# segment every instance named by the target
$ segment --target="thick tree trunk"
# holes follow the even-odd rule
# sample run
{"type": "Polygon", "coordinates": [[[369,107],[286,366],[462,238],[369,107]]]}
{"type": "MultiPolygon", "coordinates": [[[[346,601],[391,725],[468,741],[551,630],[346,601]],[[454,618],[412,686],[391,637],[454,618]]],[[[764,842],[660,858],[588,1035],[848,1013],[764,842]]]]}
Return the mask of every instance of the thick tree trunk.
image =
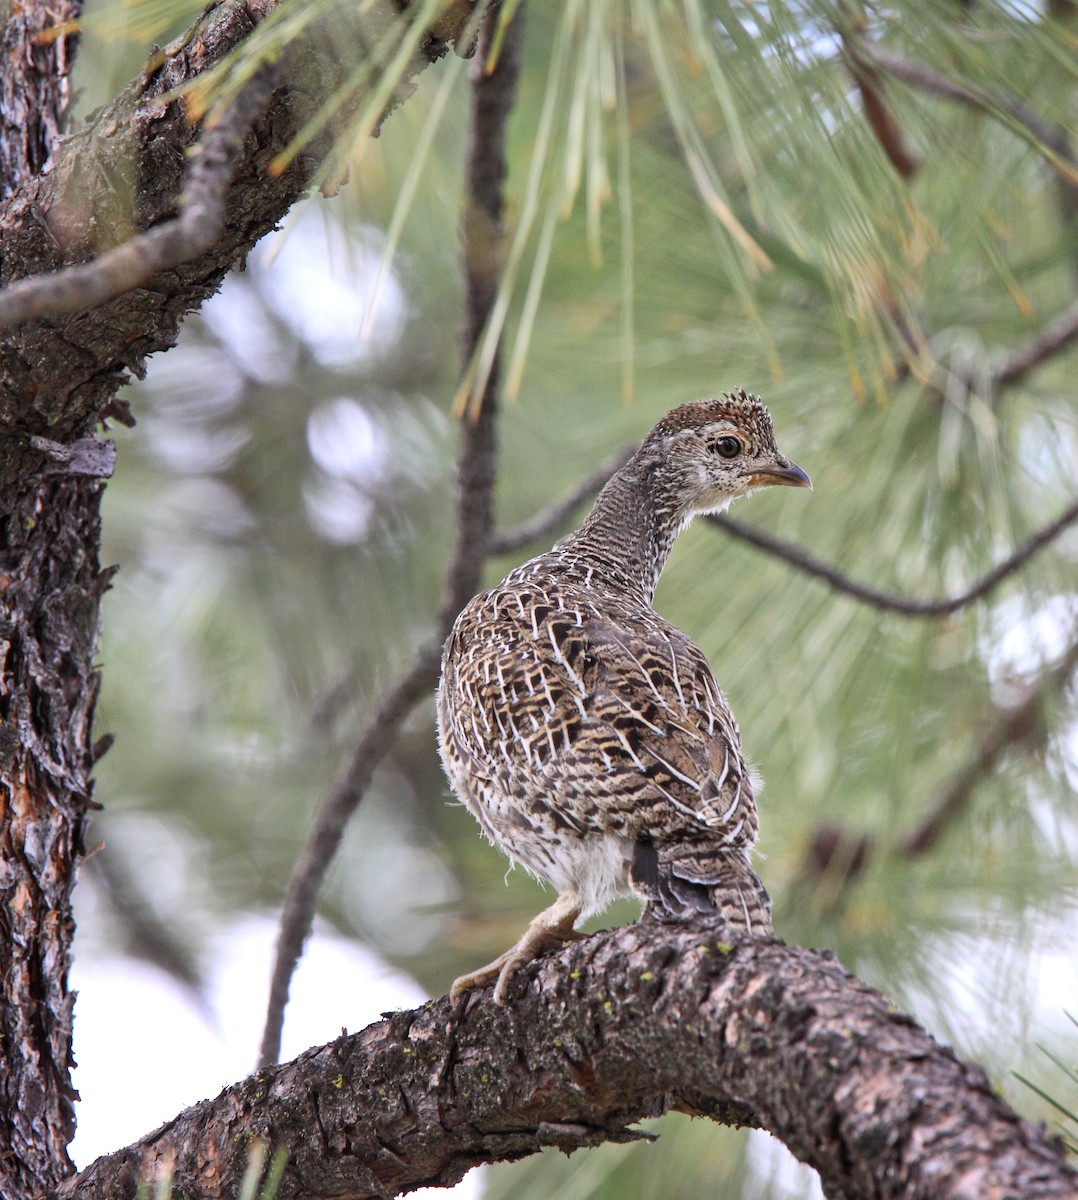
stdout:
{"type": "MultiPolygon", "coordinates": [[[[73,926],[70,902],[90,797],[91,721],[98,686],[92,663],[96,645],[99,598],[104,582],[98,568],[100,478],[69,472],[89,462],[81,451],[62,465],[38,451],[20,455],[27,473],[4,494],[0,506],[0,1050],[0,1199],[20,1200],[55,1185],[72,1170],[66,1149],[74,1129],[71,1038],[73,997],[67,984],[73,926]]],[[[78,17],[81,5],[65,0],[48,3],[18,0],[8,6],[0,35],[0,194],[6,198],[34,178],[49,158],[61,130],[69,94],[68,74],[75,48],[70,24],[78,17]]],[[[108,452],[97,453],[98,468],[107,470],[108,452]]]]}
{"type": "Polygon", "coordinates": [[[475,1164],[521,1158],[551,1144],[567,1151],[634,1136],[626,1124],[673,1107],[727,1123],[766,1127],[819,1172],[830,1200],[1074,1200],[1078,1176],[1043,1132],[1020,1120],[997,1095],[980,1068],[965,1064],[826,955],[769,941],[742,944],[732,952],[705,929],[637,925],[588,938],[533,966],[508,1007],[494,1006],[489,988],[452,1006],[444,997],[259,1073],[185,1112],[137,1144],[99,1160],[60,1190],[70,1200],[133,1198],[139,1182],[172,1171],[174,1200],[235,1195],[255,1146],[284,1153],[279,1198],[331,1196],[338,1200],[391,1196],[424,1185],[453,1183],[475,1164]]]}

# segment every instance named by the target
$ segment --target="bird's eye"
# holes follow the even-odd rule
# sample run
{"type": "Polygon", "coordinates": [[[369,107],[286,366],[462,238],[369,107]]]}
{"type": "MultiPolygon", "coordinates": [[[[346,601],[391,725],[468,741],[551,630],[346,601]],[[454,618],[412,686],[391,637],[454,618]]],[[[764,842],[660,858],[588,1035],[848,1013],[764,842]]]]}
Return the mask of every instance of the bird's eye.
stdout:
{"type": "Polygon", "coordinates": [[[725,436],[711,443],[710,448],[724,458],[728,459],[732,459],[738,456],[742,450],[742,445],[739,439],[733,436],[725,436]]]}

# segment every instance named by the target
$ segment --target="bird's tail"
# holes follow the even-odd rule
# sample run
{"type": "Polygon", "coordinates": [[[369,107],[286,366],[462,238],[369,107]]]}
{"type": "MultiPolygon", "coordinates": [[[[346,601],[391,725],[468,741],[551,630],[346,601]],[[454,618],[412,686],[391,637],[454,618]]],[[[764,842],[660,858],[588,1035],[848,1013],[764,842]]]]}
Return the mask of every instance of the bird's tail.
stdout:
{"type": "Polygon", "coordinates": [[[724,847],[686,845],[668,846],[641,841],[635,845],[630,878],[634,890],[645,902],[644,918],[662,921],[690,921],[717,916],[723,919],[734,939],[772,935],[771,901],[765,888],[751,865],[747,850],[724,847]]]}

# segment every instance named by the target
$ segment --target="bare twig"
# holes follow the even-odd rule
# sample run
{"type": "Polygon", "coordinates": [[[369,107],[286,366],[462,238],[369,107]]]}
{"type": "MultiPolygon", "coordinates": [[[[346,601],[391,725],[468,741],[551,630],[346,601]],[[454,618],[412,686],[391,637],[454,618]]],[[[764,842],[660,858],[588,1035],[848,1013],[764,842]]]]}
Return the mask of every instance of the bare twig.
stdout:
{"type": "Polygon", "coordinates": [[[256,72],[230,104],[210,111],[201,140],[195,148],[187,181],[179,203],[180,215],[126,241],[90,261],[21,280],[0,291],[0,329],[15,327],[25,322],[89,309],[132,289],[162,271],[173,268],[200,255],[214,245],[224,230],[226,200],[240,146],[250,127],[264,109],[275,88],[278,74],[273,66],[265,66],[256,72]]]}
{"type": "Polygon", "coordinates": [[[1040,331],[1025,343],[1012,351],[992,372],[992,377],[998,385],[1009,385],[1018,381],[1036,367],[1056,354],[1065,350],[1078,339],[1078,299],[1067,308],[1046,323],[1040,331]]]}
{"type": "Polygon", "coordinates": [[[514,553],[531,544],[547,537],[561,526],[584,501],[595,495],[618,469],[625,464],[635,451],[636,445],[622,447],[609,456],[592,472],[581,480],[562,498],[515,527],[491,536],[488,549],[490,554],[499,556],[514,553]]]}
{"type": "Polygon", "coordinates": [[[965,592],[954,596],[928,600],[911,599],[876,589],[853,579],[794,544],[736,521],[725,515],[713,515],[706,519],[733,536],[749,543],[811,576],[823,580],[835,590],[878,609],[916,618],[929,618],[949,615],[986,596],[1008,577],[1018,571],[1038,552],[1078,519],[1078,502],[1075,502],[1053,521],[1036,532],[1011,555],[965,592]]]}
{"type": "MultiPolygon", "coordinates": [[[[282,911],[259,1063],[265,1066],[277,1061],[291,978],[312,923],[318,894],[329,866],[339,848],[346,825],[364,796],[375,768],[392,745],[402,722],[419,699],[431,692],[437,679],[441,645],[458,612],[478,588],[493,521],[493,487],[495,479],[495,426],[498,373],[495,365],[474,418],[465,424],[459,461],[457,538],[433,638],[421,648],[407,673],[381,702],[316,816],[306,845],[292,873],[282,911]]],[[[496,295],[501,261],[506,126],[514,105],[520,62],[521,14],[513,19],[492,72],[483,73],[498,10],[489,9],[483,18],[475,64],[465,204],[464,262],[467,304],[464,357],[467,362],[485,324],[496,295]]]]}

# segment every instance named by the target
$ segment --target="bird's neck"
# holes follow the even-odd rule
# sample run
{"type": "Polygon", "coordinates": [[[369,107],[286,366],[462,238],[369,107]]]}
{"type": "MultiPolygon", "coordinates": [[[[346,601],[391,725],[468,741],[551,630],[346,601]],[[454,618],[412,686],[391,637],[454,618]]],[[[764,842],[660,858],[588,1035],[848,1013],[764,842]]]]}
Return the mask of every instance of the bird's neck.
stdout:
{"type": "Polygon", "coordinates": [[[590,513],[580,528],[559,542],[554,551],[574,570],[590,571],[601,578],[603,585],[651,605],[656,587],[677,535],[686,522],[682,510],[669,490],[663,486],[660,473],[651,463],[634,459],[613,477],[601,491],[590,513]]]}

